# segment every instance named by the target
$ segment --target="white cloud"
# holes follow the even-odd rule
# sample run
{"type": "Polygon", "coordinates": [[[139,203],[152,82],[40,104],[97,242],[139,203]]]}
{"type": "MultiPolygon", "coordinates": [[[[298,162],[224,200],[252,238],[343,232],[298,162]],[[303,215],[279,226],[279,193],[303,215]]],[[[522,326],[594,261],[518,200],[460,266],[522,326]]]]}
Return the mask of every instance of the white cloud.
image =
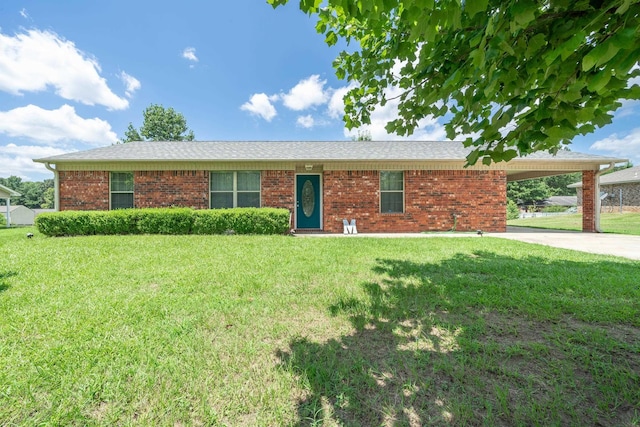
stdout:
{"type": "Polygon", "coordinates": [[[22,8],[24,9],[21,9],[19,13],[20,13],[20,14],[23,18],[28,19],[29,17],[28,12],[27,14],[26,8],[22,8]]]}
{"type": "Polygon", "coordinates": [[[135,92],[140,89],[141,85],[140,81],[126,73],[127,72],[122,71],[119,75],[120,79],[121,79],[125,86],[125,93],[128,98],[132,97],[135,92]]]}
{"type": "Polygon", "coordinates": [[[245,103],[241,106],[241,110],[247,111],[262,118],[267,121],[271,121],[277,114],[276,110],[271,101],[275,101],[278,97],[270,97],[263,93],[259,93],[251,96],[250,101],[245,103]]]}
{"type": "Polygon", "coordinates": [[[337,89],[333,91],[329,100],[327,113],[331,118],[338,119],[342,119],[344,112],[344,101],[343,99],[347,92],[356,85],[352,83],[348,86],[337,89]]]}
{"type": "Polygon", "coordinates": [[[603,139],[597,141],[590,146],[590,150],[596,150],[608,153],[611,155],[618,157],[631,159],[635,165],[640,164],[640,128],[635,128],[628,135],[620,136],[615,133],[603,139]]]}
{"type": "Polygon", "coordinates": [[[100,76],[101,69],[97,61],[76,48],[73,42],[65,40],[56,34],[48,31],[30,30],[12,37],[0,33],[0,90],[19,96],[24,92],[32,92],[43,91],[50,87],[54,88],[56,94],[65,99],[72,100],[88,105],[102,105],[110,109],[119,110],[128,108],[129,104],[126,99],[117,95],[110,90],[104,78],[100,76]]]}
{"type": "Polygon", "coordinates": [[[190,61],[197,62],[199,61],[195,53],[196,51],[197,50],[193,47],[188,47],[184,49],[182,53],[182,57],[190,61]]]}
{"type": "Polygon", "coordinates": [[[308,129],[314,127],[315,123],[315,122],[314,118],[310,115],[305,115],[307,116],[299,116],[297,119],[296,123],[300,126],[308,129]]]}
{"type": "Polygon", "coordinates": [[[287,93],[282,95],[282,99],[285,106],[290,109],[297,111],[300,111],[317,105],[321,105],[326,103],[329,97],[327,92],[323,90],[326,80],[321,81],[319,75],[311,75],[308,79],[302,80],[287,93]]]}
{"type": "MultiPolygon", "coordinates": [[[[346,137],[353,138],[358,136],[358,132],[368,132],[373,140],[414,140],[437,141],[448,140],[444,126],[435,117],[428,117],[419,121],[417,127],[412,135],[406,136],[401,136],[396,134],[388,133],[385,127],[389,121],[394,120],[398,115],[398,110],[399,100],[394,98],[401,93],[399,88],[391,88],[386,91],[388,101],[385,106],[378,105],[370,115],[371,124],[362,126],[358,129],[344,129],[344,134],[346,137]]],[[[352,87],[345,87],[335,90],[329,104],[328,114],[334,118],[341,118],[344,114],[344,103],[342,99],[347,91],[352,87]]]]}
{"type": "Polygon", "coordinates": [[[25,180],[30,180],[36,175],[40,175],[40,179],[52,178],[53,174],[45,168],[44,164],[39,163],[35,163],[32,159],[47,157],[62,154],[70,151],[46,146],[19,146],[15,144],[9,144],[4,146],[0,146],[0,164],[3,164],[2,171],[3,177],[13,176],[17,176],[25,180]]]}
{"type": "Polygon", "coordinates": [[[94,145],[105,145],[117,142],[117,135],[112,131],[109,123],[98,118],[85,119],[77,115],[73,107],[65,104],[56,110],[46,110],[34,105],[29,105],[4,112],[0,112],[0,132],[12,137],[19,137],[42,143],[49,144],[61,141],[78,141],[94,145]]]}

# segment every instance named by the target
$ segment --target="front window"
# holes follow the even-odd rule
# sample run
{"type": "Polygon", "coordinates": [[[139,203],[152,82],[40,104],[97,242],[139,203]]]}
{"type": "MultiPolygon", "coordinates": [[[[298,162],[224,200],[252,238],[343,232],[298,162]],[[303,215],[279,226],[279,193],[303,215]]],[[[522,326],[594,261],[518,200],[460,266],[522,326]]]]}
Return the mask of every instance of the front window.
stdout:
{"type": "Polygon", "coordinates": [[[380,209],[381,213],[402,213],[404,204],[404,188],[403,171],[380,171],[380,209]]]}
{"type": "Polygon", "coordinates": [[[211,190],[210,205],[212,209],[221,208],[248,207],[260,207],[260,171],[231,171],[217,172],[210,173],[210,186],[211,190]]]}
{"type": "Polygon", "coordinates": [[[133,181],[133,172],[112,172],[110,175],[110,193],[111,209],[119,209],[134,208],[134,197],[133,192],[134,188],[133,181]]]}

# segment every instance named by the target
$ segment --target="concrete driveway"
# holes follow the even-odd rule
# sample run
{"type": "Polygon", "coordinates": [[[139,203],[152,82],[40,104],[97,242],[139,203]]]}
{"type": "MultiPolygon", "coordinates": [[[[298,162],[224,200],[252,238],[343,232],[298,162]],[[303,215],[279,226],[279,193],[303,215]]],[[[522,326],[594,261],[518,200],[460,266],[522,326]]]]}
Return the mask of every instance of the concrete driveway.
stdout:
{"type": "Polygon", "coordinates": [[[507,227],[507,233],[496,233],[486,234],[495,237],[509,239],[567,249],[575,250],[598,254],[618,256],[638,260],[640,260],[640,236],[603,233],[589,233],[555,230],[538,229],[521,227],[507,227]]]}
{"type": "MultiPolygon", "coordinates": [[[[640,260],[640,236],[597,233],[586,233],[574,231],[553,230],[518,227],[507,227],[507,233],[484,233],[484,237],[502,238],[537,244],[598,254],[618,256],[636,260],[640,260]]],[[[483,238],[475,233],[361,233],[354,235],[314,233],[308,234],[301,234],[295,235],[301,237],[343,237],[347,238],[370,237],[379,237],[396,238],[405,237],[418,238],[441,237],[472,237],[483,238]]]]}

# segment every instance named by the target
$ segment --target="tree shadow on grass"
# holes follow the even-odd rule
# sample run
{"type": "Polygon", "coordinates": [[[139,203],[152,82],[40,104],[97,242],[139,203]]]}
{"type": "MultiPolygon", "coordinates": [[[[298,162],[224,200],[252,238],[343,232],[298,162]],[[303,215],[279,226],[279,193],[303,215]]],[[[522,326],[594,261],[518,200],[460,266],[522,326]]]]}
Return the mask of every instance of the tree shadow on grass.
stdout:
{"type": "Polygon", "coordinates": [[[6,272],[0,272],[0,292],[7,290],[10,287],[6,279],[17,275],[17,273],[12,271],[8,271],[6,272]]]}
{"type": "Polygon", "coordinates": [[[637,281],[638,263],[552,261],[536,257],[521,259],[499,256],[489,252],[475,252],[471,254],[459,254],[440,263],[420,263],[398,259],[378,259],[374,269],[378,279],[362,284],[366,297],[340,299],[328,308],[333,316],[348,316],[354,327],[354,333],[324,342],[313,342],[306,338],[297,338],[278,354],[282,367],[297,377],[302,391],[296,398],[300,425],[517,425],[630,425],[640,422],[640,292],[637,281]]]}

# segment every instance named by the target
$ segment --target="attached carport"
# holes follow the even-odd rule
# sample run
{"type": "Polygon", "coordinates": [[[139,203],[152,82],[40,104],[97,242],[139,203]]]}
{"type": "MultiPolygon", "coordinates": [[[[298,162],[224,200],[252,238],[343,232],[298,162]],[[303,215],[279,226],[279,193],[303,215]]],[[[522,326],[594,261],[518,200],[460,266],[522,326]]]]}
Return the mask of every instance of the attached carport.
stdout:
{"type": "Polygon", "coordinates": [[[628,159],[614,158],[560,150],[555,157],[549,158],[547,153],[534,153],[526,157],[516,158],[507,163],[507,182],[511,182],[578,172],[582,172],[583,203],[582,216],[582,232],[600,232],[600,199],[599,176],[619,164],[628,162],[628,159]]]}
{"type": "Polygon", "coordinates": [[[11,223],[11,219],[10,212],[11,206],[10,201],[11,197],[17,197],[21,196],[21,194],[11,189],[0,184],[0,199],[5,199],[6,203],[6,211],[5,215],[6,221],[6,227],[10,227],[11,223]]]}

